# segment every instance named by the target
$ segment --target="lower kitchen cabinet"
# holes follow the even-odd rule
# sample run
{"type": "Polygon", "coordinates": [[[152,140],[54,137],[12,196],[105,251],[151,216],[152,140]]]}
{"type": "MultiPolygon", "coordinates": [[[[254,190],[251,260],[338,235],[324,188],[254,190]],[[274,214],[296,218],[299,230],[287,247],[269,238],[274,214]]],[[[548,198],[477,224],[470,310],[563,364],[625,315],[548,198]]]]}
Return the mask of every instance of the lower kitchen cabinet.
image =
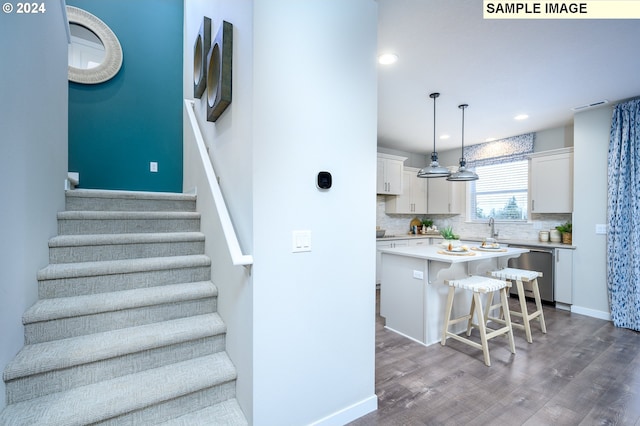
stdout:
{"type": "Polygon", "coordinates": [[[417,239],[409,240],[408,243],[409,246],[426,246],[431,244],[431,238],[421,238],[417,239]]]}
{"type": "MultiPolygon", "coordinates": [[[[412,246],[424,246],[432,244],[432,239],[427,237],[423,238],[418,238],[414,237],[410,239],[384,240],[379,240],[376,245],[377,249],[382,248],[390,248],[412,246]]],[[[381,280],[381,258],[382,256],[380,252],[376,251],[376,285],[379,285],[381,280]]]]}
{"type": "MultiPolygon", "coordinates": [[[[409,245],[409,240],[384,240],[382,241],[377,241],[377,249],[382,248],[391,248],[407,246],[409,245]]],[[[381,280],[381,257],[382,257],[381,253],[376,250],[376,285],[379,285],[381,280]]]]}
{"type": "Polygon", "coordinates": [[[573,263],[573,250],[557,248],[555,252],[554,279],[554,298],[556,302],[556,307],[561,309],[564,307],[569,308],[561,305],[572,305],[573,263]]]}

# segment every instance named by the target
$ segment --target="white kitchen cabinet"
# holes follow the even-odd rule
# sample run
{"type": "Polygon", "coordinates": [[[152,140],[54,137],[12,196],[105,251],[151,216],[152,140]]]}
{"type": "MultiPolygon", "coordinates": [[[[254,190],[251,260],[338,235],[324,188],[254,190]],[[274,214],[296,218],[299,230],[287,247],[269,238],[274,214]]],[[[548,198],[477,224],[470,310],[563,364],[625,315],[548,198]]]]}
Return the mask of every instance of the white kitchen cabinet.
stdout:
{"type": "MultiPolygon", "coordinates": [[[[376,243],[377,248],[391,248],[407,246],[409,245],[409,240],[381,240],[376,243]]],[[[376,285],[380,285],[381,275],[381,253],[376,250],[376,285]]]]}
{"type": "Polygon", "coordinates": [[[427,214],[461,214],[463,209],[463,203],[465,184],[460,182],[454,182],[448,181],[444,178],[428,178],[427,193],[427,214]]]}
{"type": "Polygon", "coordinates": [[[403,173],[405,157],[396,156],[388,154],[378,153],[377,162],[377,194],[397,195],[402,193],[403,181],[403,173]]]}
{"type": "Polygon", "coordinates": [[[572,305],[573,269],[573,249],[566,249],[556,248],[555,251],[554,278],[554,298],[556,302],[556,307],[563,308],[560,304],[565,305],[572,305]]]}
{"type": "Polygon", "coordinates": [[[387,197],[385,205],[386,213],[403,214],[427,214],[427,179],[416,177],[419,169],[415,168],[405,167],[403,173],[403,187],[401,195],[387,197]]]}
{"type": "Polygon", "coordinates": [[[571,213],[573,209],[573,147],[564,149],[547,151],[530,155],[529,163],[529,188],[530,208],[532,213],[571,213]]]}
{"type": "Polygon", "coordinates": [[[416,239],[409,240],[408,243],[409,246],[427,246],[432,244],[431,242],[431,238],[414,238],[416,239]]]}

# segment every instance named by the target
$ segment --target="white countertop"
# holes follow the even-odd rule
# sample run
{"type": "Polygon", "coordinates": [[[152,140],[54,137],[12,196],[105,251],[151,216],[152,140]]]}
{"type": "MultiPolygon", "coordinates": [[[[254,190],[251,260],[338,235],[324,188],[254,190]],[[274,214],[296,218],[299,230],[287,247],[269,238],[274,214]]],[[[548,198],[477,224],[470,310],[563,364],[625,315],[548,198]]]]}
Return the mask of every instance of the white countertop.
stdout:
{"type": "Polygon", "coordinates": [[[390,248],[382,248],[378,249],[381,253],[386,254],[416,258],[420,259],[437,261],[447,263],[461,263],[475,261],[492,258],[517,255],[530,251],[522,248],[517,248],[507,247],[503,249],[492,251],[487,251],[475,250],[476,246],[471,246],[467,255],[449,254],[443,252],[446,250],[438,245],[430,245],[428,246],[417,246],[390,248]]]}
{"type": "MultiPolygon", "coordinates": [[[[511,239],[502,239],[498,238],[498,242],[509,245],[519,245],[543,248],[553,248],[576,249],[574,245],[551,242],[541,242],[537,240],[511,239]]],[[[378,242],[388,240],[403,240],[418,239],[433,238],[439,241],[443,238],[438,234],[396,234],[392,236],[388,236],[376,239],[378,242]]],[[[479,242],[484,239],[480,237],[463,237],[459,240],[464,241],[479,242]]]]}

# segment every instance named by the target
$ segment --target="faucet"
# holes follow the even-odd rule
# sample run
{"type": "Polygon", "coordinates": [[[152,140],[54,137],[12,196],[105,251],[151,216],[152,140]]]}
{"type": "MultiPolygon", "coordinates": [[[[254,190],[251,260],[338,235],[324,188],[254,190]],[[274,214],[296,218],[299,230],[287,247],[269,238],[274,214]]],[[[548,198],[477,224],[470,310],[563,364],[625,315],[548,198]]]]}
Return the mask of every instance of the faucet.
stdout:
{"type": "Polygon", "coordinates": [[[495,238],[498,236],[498,232],[495,231],[495,221],[494,217],[490,217],[489,220],[488,225],[489,225],[491,229],[490,232],[490,236],[491,238],[495,238]]]}

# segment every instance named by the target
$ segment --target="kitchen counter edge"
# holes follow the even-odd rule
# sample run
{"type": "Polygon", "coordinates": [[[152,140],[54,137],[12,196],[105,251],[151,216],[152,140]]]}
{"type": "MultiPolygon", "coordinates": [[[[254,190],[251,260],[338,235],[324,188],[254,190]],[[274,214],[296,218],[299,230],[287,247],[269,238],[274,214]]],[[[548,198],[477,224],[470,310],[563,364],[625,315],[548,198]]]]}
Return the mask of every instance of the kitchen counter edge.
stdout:
{"type": "MultiPolygon", "coordinates": [[[[537,240],[499,239],[498,237],[497,242],[516,246],[520,245],[529,247],[546,248],[576,249],[576,246],[569,244],[550,242],[541,242],[537,240]]],[[[442,237],[438,234],[408,234],[404,235],[398,235],[376,238],[377,242],[381,241],[402,240],[436,238],[441,239],[442,237]]],[[[481,237],[461,237],[460,241],[480,242],[484,239],[481,237]]]]}

